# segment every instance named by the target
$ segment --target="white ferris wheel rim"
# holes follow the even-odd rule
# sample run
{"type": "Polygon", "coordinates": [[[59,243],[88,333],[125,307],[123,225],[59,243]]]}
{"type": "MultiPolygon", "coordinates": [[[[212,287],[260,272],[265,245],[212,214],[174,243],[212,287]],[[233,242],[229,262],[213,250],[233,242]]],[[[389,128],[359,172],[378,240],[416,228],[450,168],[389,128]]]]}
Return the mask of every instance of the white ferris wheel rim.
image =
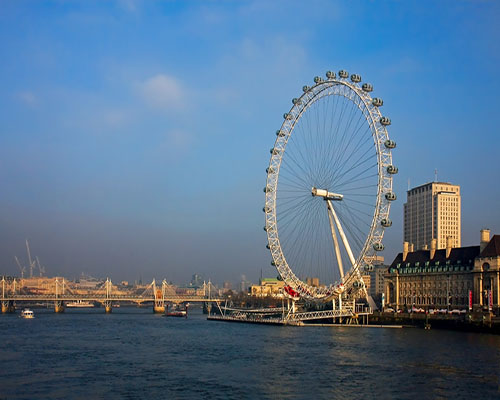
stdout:
{"type": "Polygon", "coordinates": [[[267,176],[265,191],[265,228],[268,239],[268,247],[271,252],[273,262],[284,282],[305,298],[314,299],[328,298],[341,293],[356,284],[361,279],[360,270],[361,266],[372,264],[377,251],[383,248],[381,244],[385,227],[384,222],[389,221],[390,202],[396,198],[392,190],[392,160],[391,147],[386,145],[390,142],[386,127],[391,122],[379,112],[379,104],[375,105],[376,101],[370,96],[371,84],[359,85],[360,77],[352,74],[349,82],[346,71],[341,71],[345,77],[337,77],[331,72],[327,73],[327,80],[315,77],[315,85],[303,88],[304,92],[298,99],[294,99],[292,107],[285,117],[277,136],[271,155],[267,176]],[[287,144],[298,122],[309,108],[316,102],[327,96],[341,96],[354,103],[364,116],[371,132],[376,150],[378,178],[376,198],[376,202],[369,232],[361,251],[356,258],[356,261],[346,273],[341,281],[320,287],[310,285],[298,278],[287,261],[280,242],[276,211],[276,199],[281,165],[287,144]]]}

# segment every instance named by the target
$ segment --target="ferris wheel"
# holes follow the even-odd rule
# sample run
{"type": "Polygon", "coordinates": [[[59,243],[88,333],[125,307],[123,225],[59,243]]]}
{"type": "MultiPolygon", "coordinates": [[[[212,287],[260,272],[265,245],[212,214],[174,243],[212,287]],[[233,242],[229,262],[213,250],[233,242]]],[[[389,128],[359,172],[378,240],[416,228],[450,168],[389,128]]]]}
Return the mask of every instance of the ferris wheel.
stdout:
{"type": "Polygon", "coordinates": [[[392,225],[389,215],[390,205],[397,198],[392,189],[392,177],[399,171],[392,163],[392,151],[397,144],[388,137],[387,128],[391,123],[389,118],[381,114],[382,98],[371,98],[372,84],[361,82],[361,76],[342,70],[337,74],[328,70],[325,78],[315,77],[313,86],[304,86],[301,96],[293,99],[290,111],[284,114],[284,120],[276,135],[276,141],[272,149],[265,189],[265,225],[272,262],[290,291],[307,299],[329,299],[335,296],[351,297],[365,289],[361,274],[364,269],[371,269],[378,253],[384,249],[382,242],[384,230],[392,225]]]}

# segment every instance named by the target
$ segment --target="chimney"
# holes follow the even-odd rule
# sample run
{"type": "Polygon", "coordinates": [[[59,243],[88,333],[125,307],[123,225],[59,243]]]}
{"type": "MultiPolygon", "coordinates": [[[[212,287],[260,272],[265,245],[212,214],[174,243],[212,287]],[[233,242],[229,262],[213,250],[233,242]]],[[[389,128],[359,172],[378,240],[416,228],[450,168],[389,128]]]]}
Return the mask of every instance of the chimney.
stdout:
{"type": "Polygon", "coordinates": [[[428,250],[429,248],[430,247],[426,244],[425,243],[422,247],[422,250],[428,250]]]}
{"type": "Polygon", "coordinates": [[[409,246],[409,252],[412,252],[410,253],[414,252],[414,243],[410,243],[409,246]]]}
{"type": "Polygon", "coordinates": [[[409,243],[405,241],[403,244],[403,256],[402,261],[404,262],[406,260],[408,253],[408,249],[409,243]]]}
{"type": "Polygon", "coordinates": [[[480,232],[480,252],[482,252],[490,240],[490,230],[488,229],[482,229],[480,232]]]}
{"type": "Polygon", "coordinates": [[[449,235],[446,239],[446,258],[449,258],[451,252],[452,246],[452,237],[450,236],[449,235]]]}
{"type": "Polygon", "coordinates": [[[430,248],[430,259],[433,259],[435,255],[436,249],[437,241],[434,237],[431,241],[430,248]]]}

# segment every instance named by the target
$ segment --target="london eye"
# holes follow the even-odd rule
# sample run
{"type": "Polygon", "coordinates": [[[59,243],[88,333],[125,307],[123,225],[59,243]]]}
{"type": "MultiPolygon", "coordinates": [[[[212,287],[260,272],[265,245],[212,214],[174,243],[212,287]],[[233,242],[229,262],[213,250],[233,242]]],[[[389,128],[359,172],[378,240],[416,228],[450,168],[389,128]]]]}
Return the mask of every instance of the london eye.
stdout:
{"type": "Polygon", "coordinates": [[[342,70],[337,73],[328,70],[325,78],[315,77],[313,86],[304,86],[301,95],[293,99],[291,109],[285,113],[273,147],[267,172],[264,209],[266,230],[273,264],[289,289],[305,299],[327,300],[336,296],[350,298],[366,292],[361,275],[364,269],[371,269],[377,258],[377,253],[384,249],[382,242],[384,230],[392,225],[389,215],[391,203],[397,198],[392,189],[392,178],[398,171],[392,162],[392,151],[397,144],[389,139],[387,128],[392,121],[381,113],[382,99],[370,96],[374,87],[369,83],[361,83],[361,76],[342,70]]]}

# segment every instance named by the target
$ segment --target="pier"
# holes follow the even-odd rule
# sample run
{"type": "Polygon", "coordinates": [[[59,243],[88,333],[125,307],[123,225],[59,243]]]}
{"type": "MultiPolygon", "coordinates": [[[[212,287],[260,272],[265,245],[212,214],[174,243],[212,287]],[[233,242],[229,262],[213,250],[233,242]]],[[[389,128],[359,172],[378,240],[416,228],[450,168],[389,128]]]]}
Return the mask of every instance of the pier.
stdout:
{"type": "Polygon", "coordinates": [[[233,308],[222,306],[218,303],[219,314],[208,316],[207,320],[218,321],[248,323],[278,325],[293,325],[298,326],[307,325],[308,321],[332,321],[330,325],[355,325],[359,326],[360,320],[362,325],[368,325],[368,316],[372,314],[372,309],[368,306],[361,304],[356,304],[354,301],[345,303],[341,308],[317,311],[298,311],[297,305],[293,302],[288,302],[287,307],[277,308],[245,309],[233,308]]]}

